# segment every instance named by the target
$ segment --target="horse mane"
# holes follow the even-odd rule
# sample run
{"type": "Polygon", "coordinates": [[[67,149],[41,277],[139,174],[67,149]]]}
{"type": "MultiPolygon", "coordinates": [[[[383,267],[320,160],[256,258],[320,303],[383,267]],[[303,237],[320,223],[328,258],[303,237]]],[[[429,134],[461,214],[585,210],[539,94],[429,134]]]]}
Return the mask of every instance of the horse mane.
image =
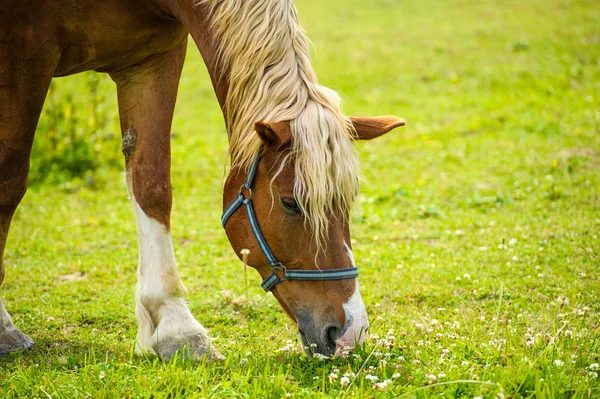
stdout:
{"type": "Polygon", "coordinates": [[[318,252],[324,247],[328,234],[329,218],[333,215],[347,215],[358,191],[358,157],[351,140],[354,130],[349,119],[342,114],[339,97],[334,91],[319,85],[311,63],[309,41],[299,24],[293,0],[197,0],[207,7],[211,28],[218,44],[218,64],[227,67],[229,87],[225,105],[225,116],[230,144],[229,153],[232,165],[247,171],[262,142],[254,131],[254,124],[258,121],[272,122],[289,121],[293,138],[290,151],[283,162],[294,162],[295,172],[294,195],[316,240],[318,252]]]}

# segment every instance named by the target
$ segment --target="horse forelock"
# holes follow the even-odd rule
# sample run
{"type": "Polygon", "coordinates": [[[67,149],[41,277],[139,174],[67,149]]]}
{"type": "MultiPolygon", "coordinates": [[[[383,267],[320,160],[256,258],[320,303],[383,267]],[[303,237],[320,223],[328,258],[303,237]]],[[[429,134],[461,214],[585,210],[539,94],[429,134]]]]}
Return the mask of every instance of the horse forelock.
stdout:
{"type": "Polygon", "coordinates": [[[212,31],[218,44],[218,64],[226,67],[229,85],[225,106],[225,114],[230,144],[229,153],[233,167],[248,169],[261,144],[259,137],[254,132],[255,121],[290,121],[293,138],[290,153],[283,162],[294,162],[295,173],[294,194],[306,217],[306,223],[314,235],[318,250],[324,249],[328,235],[329,221],[334,215],[344,217],[348,214],[358,190],[358,158],[351,141],[354,132],[350,120],[341,113],[339,96],[331,90],[319,85],[310,61],[310,42],[299,25],[293,0],[198,0],[207,8],[212,31]]]}

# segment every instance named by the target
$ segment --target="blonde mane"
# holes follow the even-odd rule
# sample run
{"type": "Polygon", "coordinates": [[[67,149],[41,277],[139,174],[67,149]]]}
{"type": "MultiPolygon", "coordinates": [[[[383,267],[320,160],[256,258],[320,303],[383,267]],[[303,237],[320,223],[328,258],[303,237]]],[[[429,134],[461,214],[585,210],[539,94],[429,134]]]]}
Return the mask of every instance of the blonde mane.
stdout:
{"type": "Polygon", "coordinates": [[[351,141],[354,131],[349,119],[341,113],[340,100],[334,91],[319,85],[309,57],[309,41],[299,25],[293,0],[199,0],[208,10],[212,31],[219,43],[218,58],[220,65],[228,66],[229,86],[225,107],[225,117],[228,130],[232,167],[241,167],[246,171],[262,143],[253,129],[256,121],[272,122],[290,121],[293,138],[290,155],[285,159],[294,163],[296,177],[294,195],[306,217],[306,222],[315,236],[318,250],[322,249],[328,236],[329,218],[333,215],[347,215],[358,190],[358,158],[351,141]]]}

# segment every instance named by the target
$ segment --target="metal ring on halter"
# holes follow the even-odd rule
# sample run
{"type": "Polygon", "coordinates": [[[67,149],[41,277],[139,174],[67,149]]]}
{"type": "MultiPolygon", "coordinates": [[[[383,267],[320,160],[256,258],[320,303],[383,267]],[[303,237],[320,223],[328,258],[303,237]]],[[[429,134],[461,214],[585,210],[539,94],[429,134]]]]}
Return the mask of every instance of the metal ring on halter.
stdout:
{"type": "Polygon", "coordinates": [[[244,183],[240,188],[238,193],[243,195],[243,193],[244,187],[248,192],[248,197],[244,197],[245,199],[252,198],[252,189],[245,184],[247,183],[244,183]]]}
{"type": "Polygon", "coordinates": [[[282,272],[282,277],[280,277],[278,276],[280,281],[282,282],[284,281],[288,281],[287,274],[286,276],[287,268],[280,262],[278,262],[278,263],[274,265],[270,265],[271,270],[272,274],[275,274],[275,270],[276,272],[278,270],[282,272]]]}

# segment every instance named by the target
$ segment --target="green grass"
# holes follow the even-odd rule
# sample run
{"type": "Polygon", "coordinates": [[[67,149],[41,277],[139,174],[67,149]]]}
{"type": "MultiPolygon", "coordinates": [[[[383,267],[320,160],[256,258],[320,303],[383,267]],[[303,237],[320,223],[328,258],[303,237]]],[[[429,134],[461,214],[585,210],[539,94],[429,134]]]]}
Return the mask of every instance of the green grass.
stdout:
{"type": "MultiPolygon", "coordinates": [[[[91,178],[33,184],[16,214],[6,250],[7,275],[1,294],[17,325],[36,340],[35,349],[0,359],[0,397],[157,397],[317,397],[576,398],[600,397],[599,360],[600,342],[600,6],[596,0],[457,1],[411,0],[329,1],[297,0],[301,21],[317,48],[314,63],[322,83],[340,91],[348,114],[371,115],[393,113],[408,119],[408,127],[376,141],[359,144],[365,179],[352,224],[353,244],[361,272],[361,289],[371,320],[373,337],[350,359],[316,360],[298,351],[299,338],[273,297],[262,292],[258,274],[250,273],[247,299],[240,266],[220,226],[222,174],[227,145],[222,118],[200,57],[191,46],[183,77],[174,125],[173,154],[174,204],[172,226],[180,272],[189,291],[189,305],[228,360],[209,364],[139,358],[132,354],[136,329],[133,300],[137,251],[134,217],[126,193],[122,171],[114,167],[99,168],[91,178]],[[374,387],[369,376],[391,380],[383,391],[374,387]],[[340,383],[344,373],[357,374],[348,387],[340,383]],[[282,352],[290,339],[294,349],[282,352]]],[[[56,97],[87,90],[82,76],[57,80],[56,97]]],[[[116,160],[121,143],[116,139],[105,143],[102,152],[116,160]]],[[[109,105],[116,102],[111,81],[100,81],[109,105]]],[[[37,140],[44,140],[47,121],[41,121],[37,140]]],[[[114,126],[116,104],[108,118],[114,126]]],[[[32,169],[39,175],[39,165],[34,158],[32,169]]]]}

